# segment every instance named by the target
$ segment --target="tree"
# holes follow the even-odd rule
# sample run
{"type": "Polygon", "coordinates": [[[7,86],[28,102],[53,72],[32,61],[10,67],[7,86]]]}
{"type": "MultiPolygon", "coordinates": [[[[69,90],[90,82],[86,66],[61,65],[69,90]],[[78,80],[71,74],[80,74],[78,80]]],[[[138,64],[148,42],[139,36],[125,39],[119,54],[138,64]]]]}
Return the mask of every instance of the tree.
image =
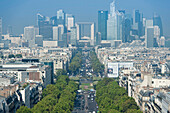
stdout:
{"type": "Polygon", "coordinates": [[[74,101],[76,97],[76,92],[78,89],[78,83],[77,85],[74,81],[70,81],[69,77],[65,75],[61,75],[57,77],[57,80],[55,84],[49,85],[43,90],[43,99],[31,109],[35,113],[52,113],[50,112],[59,113],[71,113],[71,112],[73,109],[74,105],[74,101]]]}
{"type": "Polygon", "coordinates": [[[94,52],[90,52],[90,57],[92,64],[93,72],[96,74],[100,73],[100,74],[104,72],[104,66],[99,60],[97,57],[96,53],[93,51],[94,52]]]}
{"type": "Polygon", "coordinates": [[[70,65],[69,66],[69,71],[72,73],[76,74],[76,73],[79,69],[81,67],[82,59],[81,58],[82,56],[80,52],[78,52],[73,58],[71,61],[70,65]]]}
{"type": "Polygon", "coordinates": [[[21,106],[17,111],[17,113],[34,113],[30,110],[32,109],[29,109],[29,108],[25,106],[21,106]]]}
{"type": "Polygon", "coordinates": [[[98,82],[97,86],[96,87],[96,100],[99,106],[99,110],[102,112],[113,113],[111,112],[117,113],[121,112],[125,113],[128,112],[129,109],[133,109],[135,112],[135,110],[140,112],[139,108],[136,103],[134,99],[129,97],[128,97],[127,93],[125,89],[119,86],[115,79],[108,78],[104,78],[102,81],[98,82]]]}
{"type": "Polygon", "coordinates": [[[120,112],[114,109],[112,109],[107,112],[109,113],[120,113],[120,112]]]}
{"type": "Polygon", "coordinates": [[[128,109],[126,113],[144,113],[142,111],[134,109],[128,109]]]}
{"type": "Polygon", "coordinates": [[[56,76],[67,75],[67,71],[62,69],[59,69],[58,71],[57,69],[56,76]]]}

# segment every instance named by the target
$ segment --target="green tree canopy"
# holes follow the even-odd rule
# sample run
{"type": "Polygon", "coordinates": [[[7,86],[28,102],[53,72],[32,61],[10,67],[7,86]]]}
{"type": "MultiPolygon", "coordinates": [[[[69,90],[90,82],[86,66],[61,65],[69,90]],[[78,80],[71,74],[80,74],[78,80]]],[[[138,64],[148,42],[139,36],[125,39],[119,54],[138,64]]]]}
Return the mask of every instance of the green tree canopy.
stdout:
{"type": "Polygon", "coordinates": [[[96,87],[96,92],[97,90],[96,96],[96,100],[99,106],[99,110],[103,113],[125,113],[129,112],[128,113],[132,112],[132,113],[137,111],[137,112],[141,113],[141,112],[134,99],[129,97],[128,97],[127,93],[125,89],[119,86],[115,79],[107,78],[105,78],[101,81],[99,81],[96,87]]]}

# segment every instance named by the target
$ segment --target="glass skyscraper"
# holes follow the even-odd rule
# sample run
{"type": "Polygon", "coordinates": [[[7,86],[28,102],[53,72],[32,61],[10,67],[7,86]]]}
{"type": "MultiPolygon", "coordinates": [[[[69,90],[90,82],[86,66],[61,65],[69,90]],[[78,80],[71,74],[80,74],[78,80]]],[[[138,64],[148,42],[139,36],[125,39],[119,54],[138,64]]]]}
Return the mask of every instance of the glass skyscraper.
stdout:
{"type": "Polygon", "coordinates": [[[126,13],[125,18],[125,38],[124,42],[131,42],[132,40],[132,39],[130,35],[131,28],[132,24],[132,19],[130,14],[127,15],[126,13]]]}
{"type": "Polygon", "coordinates": [[[145,38],[146,44],[146,48],[150,48],[154,47],[154,27],[153,26],[149,26],[148,28],[147,26],[145,33],[146,31],[145,36],[146,34],[146,40],[145,38]]]}
{"type": "Polygon", "coordinates": [[[38,13],[37,16],[37,24],[39,27],[40,23],[41,22],[42,22],[46,21],[46,17],[38,13]]]}
{"type": "Polygon", "coordinates": [[[154,14],[153,21],[153,25],[155,26],[159,26],[160,30],[160,36],[163,36],[163,32],[162,21],[160,16],[156,14],[154,14]]]}
{"type": "Polygon", "coordinates": [[[53,38],[53,28],[51,24],[50,25],[49,21],[43,21],[39,23],[39,34],[43,36],[44,40],[52,40],[53,38]]]}
{"type": "Polygon", "coordinates": [[[107,25],[108,15],[108,11],[98,11],[98,32],[102,33],[101,34],[101,40],[107,40],[107,25]]]}
{"type": "Polygon", "coordinates": [[[140,13],[139,10],[134,10],[133,13],[133,29],[132,27],[133,31],[133,35],[137,35],[138,37],[139,38],[144,35],[143,29],[144,31],[143,24],[143,14],[140,13]]]}
{"type": "Polygon", "coordinates": [[[52,24],[50,22],[50,18],[48,17],[46,17],[40,14],[37,14],[37,22],[39,29],[39,35],[42,35],[44,39],[42,40],[52,40],[53,38],[53,33],[52,24]]]}
{"type": "Polygon", "coordinates": [[[117,17],[117,40],[123,40],[121,41],[126,42],[124,41],[125,39],[125,20],[124,13],[120,12],[118,12],[117,17]]]}

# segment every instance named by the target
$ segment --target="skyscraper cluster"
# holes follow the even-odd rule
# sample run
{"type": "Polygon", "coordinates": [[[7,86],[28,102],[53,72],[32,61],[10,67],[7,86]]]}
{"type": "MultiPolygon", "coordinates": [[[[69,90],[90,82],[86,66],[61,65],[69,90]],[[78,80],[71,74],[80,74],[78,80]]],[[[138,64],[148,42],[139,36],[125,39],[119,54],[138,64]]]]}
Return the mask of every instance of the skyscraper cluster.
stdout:
{"type": "Polygon", "coordinates": [[[66,13],[62,10],[58,10],[55,16],[51,17],[44,16],[39,13],[37,15],[37,24],[34,26],[26,26],[24,29],[24,34],[19,36],[20,38],[17,44],[15,43],[10,45],[11,36],[13,41],[12,25],[7,27],[7,35],[2,35],[2,18],[0,18],[0,32],[1,46],[6,47],[11,47],[15,46],[24,47],[45,47],[50,45],[51,47],[55,46],[64,47],[68,47],[69,44],[77,46],[91,46],[100,45],[106,47],[117,47],[120,45],[130,43],[137,43],[136,45],[140,45],[147,48],[158,47],[164,47],[167,45],[165,41],[166,40],[163,34],[163,29],[161,17],[155,13],[152,19],[148,19],[144,17],[142,13],[138,10],[134,10],[132,15],[125,12],[125,10],[120,10],[116,9],[116,0],[112,0],[114,1],[110,4],[110,11],[105,10],[98,10],[98,30],[96,33],[96,26],[94,22],[76,22],[75,17],[71,14],[66,13]],[[4,40],[8,38],[10,40],[4,40]],[[139,44],[139,42],[143,42],[141,43],[139,44]]]}
{"type": "MultiPolygon", "coordinates": [[[[75,26],[75,17],[71,14],[67,14],[62,10],[58,10],[56,16],[54,16],[50,18],[42,15],[38,13],[37,16],[37,26],[27,27],[24,28],[24,36],[26,40],[29,44],[30,45],[29,47],[34,45],[37,46],[47,46],[43,44],[45,44],[49,43],[56,45],[55,46],[67,47],[71,39],[69,38],[73,38],[74,39],[73,35],[70,34],[75,34],[75,30],[74,32],[75,26]],[[31,31],[26,30],[28,29],[31,29],[31,31]],[[41,41],[36,41],[39,40],[41,41]]],[[[77,44],[75,43],[73,42],[73,44],[77,44]]],[[[47,44],[49,45],[51,44],[47,44]]]]}
{"type": "Polygon", "coordinates": [[[110,4],[110,13],[107,12],[109,11],[104,11],[102,10],[98,11],[98,32],[102,33],[101,34],[101,40],[108,40],[114,46],[115,42],[120,41],[124,43],[130,42],[128,43],[130,43],[136,40],[140,40],[145,42],[145,46],[148,48],[149,47],[160,47],[165,46],[164,43],[161,44],[162,41],[165,41],[165,37],[163,37],[163,30],[161,18],[159,15],[155,14],[154,13],[153,19],[148,19],[144,18],[142,12],[141,14],[139,10],[134,10],[133,12],[133,16],[130,15],[132,14],[126,14],[126,11],[124,10],[117,10],[115,6],[115,0],[110,4]]]}

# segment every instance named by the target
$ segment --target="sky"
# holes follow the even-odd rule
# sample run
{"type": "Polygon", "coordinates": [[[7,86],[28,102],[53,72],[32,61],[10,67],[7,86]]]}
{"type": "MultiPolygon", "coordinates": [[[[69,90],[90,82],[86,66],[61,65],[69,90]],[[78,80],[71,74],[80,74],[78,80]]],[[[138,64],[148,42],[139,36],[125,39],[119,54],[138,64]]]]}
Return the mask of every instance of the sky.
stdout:
{"type": "MultiPolygon", "coordinates": [[[[97,15],[98,10],[109,10],[110,4],[113,0],[0,0],[0,15],[3,19],[3,31],[5,34],[7,26],[10,25],[13,27],[13,32],[16,34],[22,34],[25,26],[34,25],[36,25],[36,14],[39,13],[45,16],[47,16],[51,17],[56,15],[57,14],[57,10],[62,9],[67,13],[73,14],[76,18],[76,22],[96,22],[97,24],[97,15]]],[[[170,0],[116,0],[116,8],[117,10],[122,9],[127,11],[125,12],[131,15],[134,9],[139,9],[141,13],[145,14],[144,15],[147,19],[151,19],[153,16],[154,12],[155,12],[161,16],[163,24],[164,34],[166,36],[170,36],[170,10],[169,3],[170,5],[170,0]]]]}

